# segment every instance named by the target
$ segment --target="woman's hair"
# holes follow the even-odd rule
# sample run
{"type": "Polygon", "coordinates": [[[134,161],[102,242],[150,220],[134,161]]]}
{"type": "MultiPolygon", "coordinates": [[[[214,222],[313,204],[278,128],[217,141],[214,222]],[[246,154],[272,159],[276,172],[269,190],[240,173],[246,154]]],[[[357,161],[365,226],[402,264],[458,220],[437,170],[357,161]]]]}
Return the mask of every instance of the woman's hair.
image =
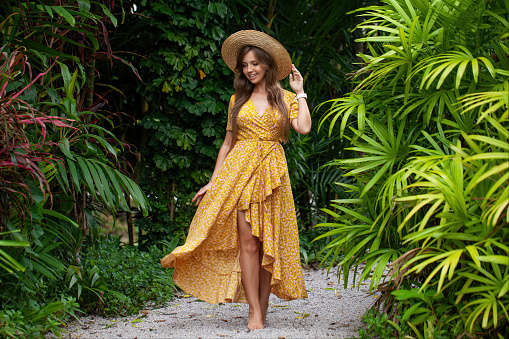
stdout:
{"type": "Polygon", "coordinates": [[[234,141],[236,140],[237,132],[237,121],[238,115],[242,107],[249,99],[254,89],[254,86],[243,73],[243,61],[244,57],[249,51],[253,51],[259,63],[265,70],[265,82],[266,90],[268,94],[267,98],[270,106],[279,111],[282,129],[281,134],[281,138],[285,143],[288,139],[290,125],[289,118],[289,111],[287,106],[284,101],[283,91],[277,79],[277,72],[273,58],[266,52],[258,47],[250,46],[245,46],[240,52],[237,58],[237,64],[235,70],[237,75],[234,82],[235,90],[235,101],[231,113],[232,129],[234,141]]]}

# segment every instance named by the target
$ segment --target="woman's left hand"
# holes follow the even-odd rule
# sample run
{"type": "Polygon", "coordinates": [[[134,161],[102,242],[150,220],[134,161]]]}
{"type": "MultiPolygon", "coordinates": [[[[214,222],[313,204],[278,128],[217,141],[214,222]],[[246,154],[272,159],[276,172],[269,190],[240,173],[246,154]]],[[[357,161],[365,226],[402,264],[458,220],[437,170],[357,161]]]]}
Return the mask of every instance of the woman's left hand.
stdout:
{"type": "Polygon", "coordinates": [[[300,72],[296,69],[295,65],[292,64],[292,73],[289,75],[290,79],[289,78],[291,88],[292,88],[295,93],[298,94],[304,93],[303,86],[303,78],[300,72]]]}

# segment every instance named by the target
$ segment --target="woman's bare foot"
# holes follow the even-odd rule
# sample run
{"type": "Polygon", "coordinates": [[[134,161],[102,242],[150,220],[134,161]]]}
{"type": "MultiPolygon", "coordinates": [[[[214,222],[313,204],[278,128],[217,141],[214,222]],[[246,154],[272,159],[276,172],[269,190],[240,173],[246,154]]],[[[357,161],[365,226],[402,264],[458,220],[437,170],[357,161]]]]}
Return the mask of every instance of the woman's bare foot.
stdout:
{"type": "Polygon", "coordinates": [[[263,311],[262,309],[262,319],[263,325],[265,328],[266,324],[266,321],[268,309],[264,309],[263,311]]]}
{"type": "Polygon", "coordinates": [[[264,324],[263,318],[261,314],[254,314],[256,313],[250,311],[249,313],[248,328],[249,330],[262,329],[265,327],[264,324]]]}

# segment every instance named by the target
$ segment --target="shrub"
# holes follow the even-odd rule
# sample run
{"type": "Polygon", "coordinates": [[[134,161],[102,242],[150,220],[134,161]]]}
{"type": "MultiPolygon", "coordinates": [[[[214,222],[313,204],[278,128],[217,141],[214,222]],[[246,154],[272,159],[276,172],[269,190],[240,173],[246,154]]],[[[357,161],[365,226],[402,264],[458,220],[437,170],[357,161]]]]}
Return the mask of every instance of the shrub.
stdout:
{"type": "Polygon", "coordinates": [[[83,305],[87,305],[87,310],[93,310],[110,315],[123,315],[136,313],[149,301],[156,305],[163,303],[172,297],[175,287],[171,278],[171,271],[161,267],[160,260],[163,256],[163,252],[155,246],[150,247],[147,252],[141,251],[135,247],[121,246],[119,238],[106,237],[93,246],[89,247],[84,253],[82,261],[84,269],[89,271],[95,268],[98,275],[95,282],[104,283],[107,292],[98,295],[92,292],[83,295],[83,299],[87,299],[83,305]]]}
{"type": "Polygon", "coordinates": [[[0,337],[9,337],[18,338],[22,336],[30,338],[37,337],[43,337],[46,332],[50,331],[57,336],[61,337],[61,330],[60,326],[71,317],[76,317],[75,311],[79,311],[78,306],[74,298],[62,296],[59,301],[39,305],[37,301],[33,300],[28,300],[31,307],[23,310],[12,308],[4,309],[0,311],[0,337]]]}

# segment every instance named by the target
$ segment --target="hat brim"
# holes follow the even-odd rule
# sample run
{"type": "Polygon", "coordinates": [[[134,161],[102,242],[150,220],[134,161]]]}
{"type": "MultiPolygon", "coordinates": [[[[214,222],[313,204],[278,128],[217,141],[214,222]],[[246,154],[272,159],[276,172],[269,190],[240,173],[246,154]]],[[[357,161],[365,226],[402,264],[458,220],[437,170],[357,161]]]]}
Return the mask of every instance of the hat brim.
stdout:
{"type": "Polygon", "coordinates": [[[262,49],[272,57],[274,61],[278,80],[281,80],[285,78],[290,74],[292,67],[291,59],[289,54],[282,44],[273,38],[266,34],[255,30],[242,30],[230,35],[225,41],[222,46],[221,52],[223,59],[228,67],[234,72],[237,65],[237,58],[241,50],[246,46],[254,46],[262,49]]]}

